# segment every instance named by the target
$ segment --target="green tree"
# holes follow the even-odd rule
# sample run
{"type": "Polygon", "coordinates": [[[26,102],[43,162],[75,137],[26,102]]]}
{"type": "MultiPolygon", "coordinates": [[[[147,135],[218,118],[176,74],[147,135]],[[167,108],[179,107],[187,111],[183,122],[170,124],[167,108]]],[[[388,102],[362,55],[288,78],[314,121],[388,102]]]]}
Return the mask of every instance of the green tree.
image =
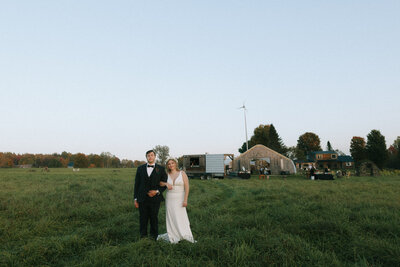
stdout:
{"type": "Polygon", "coordinates": [[[367,158],[372,161],[381,169],[382,169],[388,156],[386,145],[385,137],[381,134],[379,130],[378,130],[373,129],[367,136],[367,142],[366,146],[367,158]]]}
{"type": "Polygon", "coordinates": [[[362,137],[354,136],[351,140],[350,147],[350,151],[351,155],[353,158],[356,166],[358,166],[361,161],[366,159],[367,158],[366,153],[366,143],[364,138],[362,137]]]}
{"type": "Polygon", "coordinates": [[[169,147],[165,145],[164,146],[158,145],[153,148],[154,152],[155,151],[157,158],[157,163],[161,165],[165,165],[165,163],[167,159],[169,156],[169,147]]]}
{"type": "MultiPolygon", "coordinates": [[[[249,141],[248,142],[248,147],[249,149],[254,146],[258,144],[261,144],[266,146],[278,152],[279,153],[285,154],[287,150],[287,149],[283,143],[283,142],[279,136],[273,124],[268,125],[264,125],[262,124],[260,125],[254,129],[253,134],[249,141]]],[[[245,141],[242,145],[243,146],[237,150],[241,153],[247,152],[246,151],[246,145],[245,141]]]]}
{"type": "Polygon", "coordinates": [[[102,152],[100,155],[103,160],[103,165],[106,169],[107,168],[111,167],[111,161],[114,156],[115,155],[113,155],[109,152],[102,152]]]}
{"type": "Polygon", "coordinates": [[[82,153],[77,153],[74,158],[74,167],[77,168],[87,168],[89,164],[89,163],[88,159],[86,155],[82,153]]]}
{"type": "Polygon", "coordinates": [[[320,144],[320,138],[315,133],[309,132],[307,132],[302,135],[299,138],[297,142],[296,151],[296,157],[299,159],[305,160],[310,152],[316,151],[320,151],[322,150],[320,144]]]}
{"type": "Polygon", "coordinates": [[[54,153],[53,155],[46,157],[48,158],[47,163],[47,167],[52,168],[58,168],[63,167],[61,160],[62,159],[60,155],[56,154],[56,156],[54,153]]]}
{"type": "MultiPolygon", "coordinates": [[[[249,149],[255,145],[260,144],[267,146],[269,145],[269,135],[270,125],[264,125],[262,124],[260,125],[254,129],[252,137],[248,141],[248,147],[249,149]]],[[[242,153],[246,152],[247,150],[246,142],[244,142],[241,148],[238,149],[239,152],[242,153]]]]}
{"type": "Polygon", "coordinates": [[[396,168],[399,169],[400,169],[400,135],[399,138],[398,136],[396,140],[395,140],[393,145],[397,151],[397,164],[396,168]]]}
{"type": "Polygon", "coordinates": [[[61,157],[64,159],[70,159],[71,155],[71,153],[64,151],[61,153],[61,157]]]}
{"type": "Polygon", "coordinates": [[[177,158],[178,163],[178,167],[181,168],[183,168],[184,157],[182,156],[177,158]]]}
{"type": "MultiPolygon", "coordinates": [[[[254,129],[254,133],[250,140],[251,146],[251,147],[257,144],[261,144],[267,146],[269,146],[270,140],[270,125],[261,125],[254,129]]],[[[250,149],[250,144],[249,147],[250,149]]]]}
{"type": "Polygon", "coordinates": [[[398,153],[400,150],[400,136],[398,136],[397,139],[394,140],[393,146],[397,151],[398,153]]]}
{"type": "MultiPolygon", "coordinates": [[[[239,153],[243,153],[247,151],[247,148],[246,143],[245,141],[239,149],[238,148],[239,153]]],[[[248,142],[249,150],[251,147],[250,142],[249,144],[248,142]]]]}
{"type": "Polygon", "coordinates": [[[288,150],[284,144],[282,140],[278,134],[273,124],[271,124],[269,130],[269,142],[268,147],[278,152],[278,153],[285,154],[288,150]]]}
{"type": "Polygon", "coordinates": [[[386,166],[387,168],[400,169],[400,136],[399,136],[388,149],[388,158],[386,166]]]}
{"type": "Polygon", "coordinates": [[[334,151],[331,145],[330,141],[327,142],[327,148],[326,146],[327,151],[334,151]]]}

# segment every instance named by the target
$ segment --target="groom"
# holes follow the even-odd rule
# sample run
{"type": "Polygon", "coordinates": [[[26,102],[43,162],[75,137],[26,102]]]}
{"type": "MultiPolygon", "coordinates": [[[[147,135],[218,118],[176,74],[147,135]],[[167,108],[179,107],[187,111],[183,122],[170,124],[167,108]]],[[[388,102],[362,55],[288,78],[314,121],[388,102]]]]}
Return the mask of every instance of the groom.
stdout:
{"type": "Polygon", "coordinates": [[[160,206],[160,202],[164,200],[162,193],[166,188],[159,185],[160,181],[167,182],[167,175],[165,170],[162,166],[155,164],[156,156],[155,152],[152,150],[148,150],[146,154],[147,163],[139,166],[136,173],[134,191],[134,198],[135,208],[139,208],[140,224],[140,237],[142,238],[147,237],[148,222],[150,221],[150,236],[156,240],[158,235],[158,213],[160,206]]]}

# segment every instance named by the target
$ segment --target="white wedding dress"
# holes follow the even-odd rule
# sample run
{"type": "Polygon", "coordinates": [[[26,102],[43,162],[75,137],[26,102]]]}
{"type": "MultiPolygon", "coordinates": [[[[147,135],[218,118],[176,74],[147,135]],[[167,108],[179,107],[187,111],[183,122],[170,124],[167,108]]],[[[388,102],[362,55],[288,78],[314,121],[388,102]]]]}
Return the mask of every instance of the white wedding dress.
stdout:
{"type": "Polygon", "coordinates": [[[171,190],[167,190],[165,202],[166,212],[166,223],[167,233],[158,236],[157,240],[164,240],[171,243],[177,243],[181,240],[186,240],[193,243],[195,242],[190,228],[190,224],[186,210],[186,207],[181,206],[184,200],[185,191],[184,188],[184,184],[182,176],[182,172],[181,171],[175,181],[174,183],[172,179],[168,174],[168,181],[166,181],[174,186],[171,190]]]}

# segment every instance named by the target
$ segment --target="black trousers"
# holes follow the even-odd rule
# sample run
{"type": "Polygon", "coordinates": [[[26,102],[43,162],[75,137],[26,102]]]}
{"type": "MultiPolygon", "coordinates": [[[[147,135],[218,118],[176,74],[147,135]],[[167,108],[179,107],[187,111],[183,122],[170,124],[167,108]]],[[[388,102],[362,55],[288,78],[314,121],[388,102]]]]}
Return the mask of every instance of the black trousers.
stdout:
{"type": "Polygon", "coordinates": [[[158,214],[160,206],[160,202],[155,202],[145,201],[139,203],[140,226],[140,234],[141,238],[146,237],[147,237],[148,229],[148,223],[150,220],[150,234],[152,238],[156,239],[158,235],[158,214]]]}

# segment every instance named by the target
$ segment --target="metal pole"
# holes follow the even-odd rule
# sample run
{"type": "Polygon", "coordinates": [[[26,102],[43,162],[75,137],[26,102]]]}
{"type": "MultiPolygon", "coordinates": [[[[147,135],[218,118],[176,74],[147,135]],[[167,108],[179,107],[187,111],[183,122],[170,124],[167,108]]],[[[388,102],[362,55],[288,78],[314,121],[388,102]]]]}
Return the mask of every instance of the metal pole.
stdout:
{"type": "Polygon", "coordinates": [[[246,152],[248,149],[248,142],[247,127],[246,114],[246,110],[244,106],[244,112],[245,126],[246,143],[246,152]]]}

